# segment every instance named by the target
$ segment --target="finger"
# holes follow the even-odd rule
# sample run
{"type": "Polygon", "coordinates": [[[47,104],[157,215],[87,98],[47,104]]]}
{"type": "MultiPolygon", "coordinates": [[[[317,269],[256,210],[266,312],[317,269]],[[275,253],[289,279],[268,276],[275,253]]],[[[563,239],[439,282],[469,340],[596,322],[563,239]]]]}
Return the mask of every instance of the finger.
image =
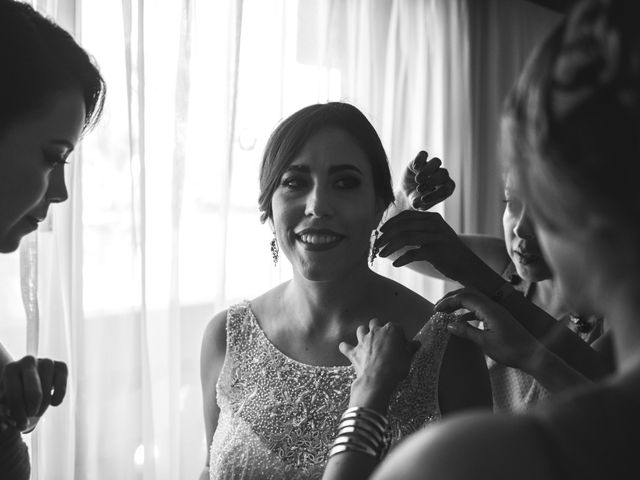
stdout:
{"type": "Polygon", "coordinates": [[[431,255],[435,254],[435,251],[439,250],[438,245],[443,240],[443,236],[437,233],[411,232],[400,238],[397,238],[390,242],[381,249],[378,254],[381,257],[386,257],[402,249],[411,248],[424,249],[424,253],[431,255]]]}
{"type": "Polygon", "coordinates": [[[351,345],[346,342],[340,342],[338,346],[339,351],[346,357],[351,361],[352,353],[355,347],[351,345]]]}
{"type": "Polygon", "coordinates": [[[484,336],[487,333],[475,327],[466,322],[455,321],[448,324],[447,328],[450,333],[458,337],[464,338],[472,342],[481,347],[484,345],[484,336]]]}
{"type": "Polygon", "coordinates": [[[438,169],[430,173],[427,169],[424,169],[417,174],[415,179],[418,186],[416,187],[419,192],[424,192],[432,189],[438,186],[446,185],[450,180],[448,171],[445,169],[438,169]]]}
{"type": "Polygon", "coordinates": [[[27,413],[25,407],[25,401],[23,393],[23,387],[21,377],[21,365],[17,362],[13,362],[6,365],[3,371],[3,379],[6,401],[6,405],[11,419],[18,427],[26,427],[27,419],[27,413]]]}
{"type": "Polygon", "coordinates": [[[412,161],[410,162],[409,167],[410,170],[415,173],[419,172],[426,162],[429,154],[425,151],[420,151],[412,161]]]}
{"type": "Polygon", "coordinates": [[[425,161],[420,168],[416,169],[416,175],[415,179],[417,183],[419,177],[425,178],[425,176],[429,176],[439,170],[442,163],[440,159],[435,157],[427,161],[425,156],[425,161]]]}
{"type": "Polygon", "coordinates": [[[51,405],[56,406],[60,405],[63,400],[66,393],[68,376],[68,368],[65,362],[55,361],[54,364],[53,391],[51,399],[51,405]]]}
{"type": "Polygon", "coordinates": [[[368,327],[369,326],[361,325],[356,329],[356,336],[359,344],[364,342],[364,338],[367,334],[369,330],[368,327]]]}
{"type": "Polygon", "coordinates": [[[401,223],[410,219],[421,219],[426,222],[432,221],[436,221],[436,216],[439,216],[439,214],[432,212],[423,212],[412,210],[405,210],[387,220],[379,229],[382,232],[393,228],[397,223],[401,223]]]}
{"type": "Polygon", "coordinates": [[[478,321],[478,320],[473,312],[467,312],[456,317],[455,321],[459,322],[463,322],[478,321]]]}
{"type": "Polygon", "coordinates": [[[419,231],[434,232],[441,231],[444,227],[445,223],[440,214],[432,212],[417,212],[413,211],[414,215],[407,215],[400,218],[393,217],[393,221],[390,221],[384,224],[385,228],[382,232],[382,235],[378,238],[377,245],[382,245],[387,237],[409,231],[419,231]]]}
{"type": "Polygon", "coordinates": [[[431,263],[433,252],[427,247],[421,247],[408,250],[392,262],[392,265],[397,268],[419,261],[425,261],[431,263]]]}
{"type": "Polygon", "coordinates": [[[40,380],[42,396],[40,406],[35,416],[39,417],[42,416],[51,403],[51,392],[53,387],[54,375],[54,363],[51,359],[43,358],[37,360],[37,368],[40,380]]]}
{"type": "Polygon", "coordinates": [[[448,312],[452,312],[461,308],[466,309],[474,313],[477,319],[481,321],[485,321],[498,313],[496,310],[499,306],[494,302],[485,296],[477,292],[470,291],[466,291],[441,299],[434,307],[435,311],[448,312]]]}
{"type": "MultiPolygon", "coordinates": [[[[432,191],[426,193],[418,197],[418,202],[419,206],[413,208],[418,208],[427,209],[447,199],[452,194],[454,190],[454,186],[447,184],[435,187],[432,191]]],[[[415,199],[413,203],[415,206],[415,199]]]]}
{"type": "Polygon", "coordinates": [[[22,366],[22,384],[25,403],[25,410],[28,417],[33,416],[37,413],[40,407],[43,395],[42,387],[39,376],[36,359],[31,356],[27,356],[18,361],[22,366]]]}
{"type": "Polygon", "coordinates": [[[383,326],[384,325],[379,319],[374,317],[369,322],[369,327],[370,331],[383,326]]]}

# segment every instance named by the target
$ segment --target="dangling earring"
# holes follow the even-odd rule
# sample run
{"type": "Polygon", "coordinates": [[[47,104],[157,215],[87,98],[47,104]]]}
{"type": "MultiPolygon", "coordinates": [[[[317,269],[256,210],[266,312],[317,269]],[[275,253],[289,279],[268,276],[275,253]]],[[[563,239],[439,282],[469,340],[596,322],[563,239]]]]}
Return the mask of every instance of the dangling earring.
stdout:
{"type": "Polygon", "coordinates": [[[370,266],[373,266],[374,261],[378,254],[379,250],[379,249],[376,244],[378,237],[379,233],[377,229],[375,229],[374,232],[374,240],[371,246],[370,254],[369,259],[370,266]]]}
{"type": "Polygon", "coordinates": [[[274,236],[270,243],[270,248],[274,265],[274,267],[277,266],[279,251],[279,249],[274,231],[274,236]]]}

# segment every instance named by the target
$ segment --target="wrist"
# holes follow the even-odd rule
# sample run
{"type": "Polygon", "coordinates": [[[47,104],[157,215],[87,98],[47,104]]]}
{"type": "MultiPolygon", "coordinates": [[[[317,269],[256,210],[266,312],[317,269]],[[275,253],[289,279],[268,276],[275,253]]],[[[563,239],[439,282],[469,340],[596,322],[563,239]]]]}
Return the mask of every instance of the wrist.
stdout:
{"type": "Polygon", "coordinates": [[[364,378],[356,378],[352,384],[349,405],[349,407],[357,406],[370,408],[375,410],[382,414],[386,414],[389,404],[391,398],[391,394],[393,389],[388,387],[364,378]]]}
{"type": "Polygon", "coordinates": [[[532,346],[529,353],[523,357],[521,364],[514,366],[535,378],[537,378],[540,371],[543,370],[547,359],[548,350],[538,343],[537,345],[532,346]]]}

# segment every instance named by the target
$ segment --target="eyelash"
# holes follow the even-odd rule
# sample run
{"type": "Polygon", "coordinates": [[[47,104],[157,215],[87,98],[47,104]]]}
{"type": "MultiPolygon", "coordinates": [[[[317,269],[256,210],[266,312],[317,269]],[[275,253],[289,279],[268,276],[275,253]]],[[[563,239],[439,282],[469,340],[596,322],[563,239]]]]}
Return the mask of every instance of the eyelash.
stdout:
{"type": "Polygon", "coordinates": [[[52,166],[65,165],[69,163],[67,159],[67,157],[61,157],[54,155],[45,155],[45,158],[52,166]]]}

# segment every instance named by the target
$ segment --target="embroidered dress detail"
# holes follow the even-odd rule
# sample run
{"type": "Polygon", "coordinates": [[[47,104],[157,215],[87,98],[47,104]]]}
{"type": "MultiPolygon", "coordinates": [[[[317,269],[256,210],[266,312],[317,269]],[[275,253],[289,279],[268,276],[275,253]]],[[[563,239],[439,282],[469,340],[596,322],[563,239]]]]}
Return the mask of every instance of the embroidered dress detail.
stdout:
{"type": "MultiPolygon", "coordinates": [[[[288,357],[272,344],[261,329],[249,305],[247,301],[229,308],[227,319],[227,352],[217,385],[217,399],[220,410],[219,420],[210,449],[210,479],[305,479],[320,478],[341,416],[348,405],[350,389],[355,373],[351,366],[316,366],[304,364],[288,357]]],[[[410,373],[393,394],[389,412],[391,445],[440,416],[437,399],[437,385],[440,365],[448,338],[446,326],[451,316],[436,313],[415,337],[422,345],[414,357],[410,373]]]]}

